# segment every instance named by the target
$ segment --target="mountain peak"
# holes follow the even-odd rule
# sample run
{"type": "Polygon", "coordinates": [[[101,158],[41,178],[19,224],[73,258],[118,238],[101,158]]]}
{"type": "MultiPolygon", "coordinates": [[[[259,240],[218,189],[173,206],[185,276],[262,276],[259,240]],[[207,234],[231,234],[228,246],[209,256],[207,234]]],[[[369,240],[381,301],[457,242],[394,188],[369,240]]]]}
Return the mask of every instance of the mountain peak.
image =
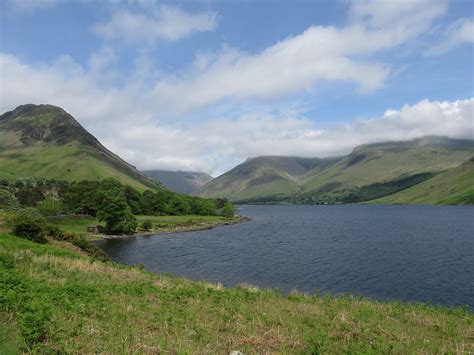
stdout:
{"type": "Polygon", "coordinates": [[[17,171],[19,166],[23,166],[30,176],[53,177],[57,176],[67,180],[75,180],[79,177],[90,179],[104,178],[112,176],[118,178],[124,182],[142,189],[147,188],[162,188],[159,182],[154,181],[145,176],[134,167],[107,149],[72,116],[60,107],[45,104],[41,105],[25,104],[5,113],[0,116],[0,151],[7,156],[12,149],[16,152],[3,166],[0,158],[0,167],[3,167],[8,176],[22,176],[17,171]],[[15,160],[21,157],[23,164],[15,164],[15,160]],[[37,151],[43,152],[38,156],[37,151]]]}
{"type": "Polygon", "coordinates": [[[98,141],[79,124],[71,115],[61,108],[53,105],[41,104],[43,105],[26,104],[17,107],[12,111],[7,112],[0,116],[0,126],[3,130],[13,132],[19,135],[19,139],[23,145],[28,146],[39,142],[53,144],[65,144],[74,141],[84,144],[97,146],[98,141]]]}

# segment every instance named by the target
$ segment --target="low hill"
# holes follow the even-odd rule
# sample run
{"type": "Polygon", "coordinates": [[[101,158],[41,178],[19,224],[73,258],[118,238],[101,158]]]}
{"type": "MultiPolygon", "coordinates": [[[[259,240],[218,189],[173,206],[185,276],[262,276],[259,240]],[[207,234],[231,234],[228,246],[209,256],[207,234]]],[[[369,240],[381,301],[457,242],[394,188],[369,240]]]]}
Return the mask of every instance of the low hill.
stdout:
{"type": "Polygon", "coordinates": [[[264,196],[272,196],[276,198],[292,195],[298,192],[301,187],[300,182],[300,178],[310,170],[318,171],[324,169],[338,161],[339,158],[322,159],[316,158],[307,158],[276,156],[264,156],[250,159],[208,183],[196,192],[199,196],[210,197],[225,197],[234,200],[241,200],[257,198],[264,196]]]}
{"type": "Polygon", "coordinates": [[[0,178],[11,180],[20,178],[39,177],[59,179],[71,181],[76,180],[93,180],[114,177],[126,184],[142,190],[149,188],[158,188],[163,187],[159,183],[145,176],[133,166],[126,162],[103,146],[97,139],[86,130],[69,114],[61,108],[50,105],[39,105],[27,104],[5,113],[0,116],[0,178]]]}
{"type": "Polygon", "coordinates": [[[178,171],[150,170],[142,171],[144,175],[157,180],[163,183],[167,187],[174,192],[190,194],[198,189],[213,179],[212,176],[205,173],[196,172],[178,171]]]}
{"type": "Polygon", "coordinates": [[[474,157],[473,157],[460,166],[439,174],[428,180],[409,188],[389,196],[372,201],[375,203],[386,204],[474,204],[474,157]]]}
{"type": "Polygon", "coordinates": [[[248,202],[263,202],[282,201],[312,203],[332,203],[357,202],[375,199],[410,187],[430,178],[439,173],[457,167],[474,154],[474,141],[468,140],[451,139],[444,137],[425,137],[414,140],[401,142],[389,142],[364,145],[355,148],[352,153],[344,157],[328,159],[308,159],[288,157],[262,157],[253,159],[238,166],[198,190],[197,194],[209,197],[227,197],[235,201],[248,202]],[[305,165],[305,169],[296,169],[289,162],[312,162],[305,165]]]}

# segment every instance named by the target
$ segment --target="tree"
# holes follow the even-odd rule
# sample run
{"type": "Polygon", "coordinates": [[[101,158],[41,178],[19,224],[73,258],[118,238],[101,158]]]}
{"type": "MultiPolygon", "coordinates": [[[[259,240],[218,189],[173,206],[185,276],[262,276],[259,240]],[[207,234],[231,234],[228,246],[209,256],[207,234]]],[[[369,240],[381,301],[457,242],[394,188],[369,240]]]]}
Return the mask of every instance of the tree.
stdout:
{"type": "Polygon", "coordinates": [[[18,188],[15,194],[16,197],[22,206],[28,206],[32,207],[37,205],[36,204],[44,199],[44,193],[42,187],[35,185],[35,186],[29,184],[18,187],[18,188]]]}
{"type": "Polygon", "coordinates": [[[233,204],[229,202],[226,202],[223,207],[221,212],[224,217],[229,218],[233,218],[235,214],[235,209],[233,204]]]}
{"type": "Polygon", "coordinates": [[[100,221],[106,221],[106,231],[109,233],[130,234],[134,233],[137,226],[136,218],[133,214],[125,196],[124,186],[117,180],[110,178],[102,181],[94,199],[97,210],[97,215],[100,221]]]}
{"type": "Polygon", "coordinates": [[[12,234],[22,238],[28,239],[40,243],[46,243],[47,241],[46,237],[48,229],[47,221],[45,219],[36,209],[32,208],[28,208],[18,211],[8,222],[8,223],[12,230],[12,234]]]}
{"type": "Polygon", "coordinates": [[[67,187],[63,186],[61,187],[65,190],[60,192],[64,197],[64,203],[69,211],[74,213],[78,213],[87,214],[92,216],[96,216],[97,210],[96,203],[97,205],[96,197],[100,184],[96,181],[91,181],[86,180],[74,183],[67,187]]]}
{"type": "Polygon", "coordinates": [[[98,207],[97,215],[100,221],[105,221],[106,223],[105,229],[108,233],[129,234],[133,234],[137,226],[136,218],[132,213],[130,208],[125,199],[124,196],[110,194],[103,197],[101,203],[98,207]]]}
{"type": "Polygon", "coordinates": [[[130,207],[132,211],[133,214],[138,214],[142,213],[140,206],[141,195],[138,191],[131,187],[127,185],[124,188],[124,192],[127,203],[130,207]]]}

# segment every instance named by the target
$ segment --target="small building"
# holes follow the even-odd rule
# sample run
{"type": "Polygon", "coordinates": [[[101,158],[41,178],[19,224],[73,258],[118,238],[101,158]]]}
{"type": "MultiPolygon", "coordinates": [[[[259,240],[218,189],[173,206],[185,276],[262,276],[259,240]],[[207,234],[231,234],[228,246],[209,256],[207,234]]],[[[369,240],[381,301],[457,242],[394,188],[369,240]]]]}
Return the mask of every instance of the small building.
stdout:
{"type": "Polygon", "coordinates": [[[87,232],[90,233],[95,234],[99,234],[99,226],[97,225],[91,225],[87,226],[87,232]]]}

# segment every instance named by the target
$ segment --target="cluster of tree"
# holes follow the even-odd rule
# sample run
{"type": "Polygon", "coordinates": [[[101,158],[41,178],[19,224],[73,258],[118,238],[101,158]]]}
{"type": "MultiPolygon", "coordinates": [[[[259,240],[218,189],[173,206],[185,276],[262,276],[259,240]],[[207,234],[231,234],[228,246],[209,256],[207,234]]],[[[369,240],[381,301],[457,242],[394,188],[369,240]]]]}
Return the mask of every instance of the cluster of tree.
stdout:
{"type": "Polygon", "coordinates": [[[44,215],[55,215],[63,213],[68,213],[88,215],[98,218],[106,223],[106,233],[133,233],[137,226],[135,215],[141,214],[148,215],[222,215],[226,217],[234,217],[234,206],[225,199],[207,199],[178,194],[167,190],[147,190],[142,193],[127,185],[120,183],[117,179],[110,178],[99,181],[82,181],[70,183],[64,181],[37,179],[11,183],[5,180],[0,180],[0,206],[8,206],[35,207],[44,215]]]}
{"type": "Polygon", "coordinates": [[[56,240],[63,241],[67,241],[78,247],[89,255],[101,260],[106,261],[110,259],[101,249],[91,243],[82,235],[64,231],[54,225],[50,224],[40,212],[36,208],[28,207],[19,210],[8,219],[7,224],[11,227],[13,235],[39,243],[47,243],[47,237],[50,237],[56,240]]]}

